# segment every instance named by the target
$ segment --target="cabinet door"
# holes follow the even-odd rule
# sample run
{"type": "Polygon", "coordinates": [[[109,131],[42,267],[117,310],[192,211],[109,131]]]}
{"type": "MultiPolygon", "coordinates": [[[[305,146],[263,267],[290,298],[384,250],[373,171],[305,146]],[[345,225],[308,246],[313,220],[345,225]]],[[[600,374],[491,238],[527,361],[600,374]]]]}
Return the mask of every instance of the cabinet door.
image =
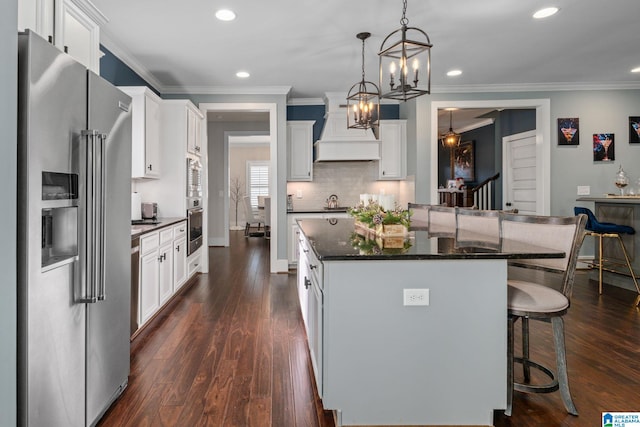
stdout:
{"type": "Polygon", "coordinates": [[[145,156],[145,177],[160,177],[160,136],[159,132],[160,122],[160,112],[159,103],[148,94],[145,94],[145,144],[144,150],[145,156]]]}
{"type": "Polygon", "coordinates": [[[313,127],[314,121],[292,121],[287,123],[288,170],[288,181],[312,181],[313,177],[312,171],[313,159],[313,127]]]}
{"type": "Polygon", "coordinates": [[[318,393],[321,398],[323,395],[322,388],[323,384],[322,379],[323,359],[322,355],[323,349],[323,295],[319,288],[319,285],[312,279],[312,284],[309,289],[308,306],[308,328],[307,333],[312,365],[314,372],[318,393]]]}
{"type": "Polygon", "coordinates": [[[298,226],[295,221],[295,218],[293,218],[293,223],[290,224],[289,231],[289,243],[288,247],[289,249],[288,253],[289,259],[289,264],[296,264],[298,261],[298,255],[299,235],[300,231],[298,226]]]}
{"type": "Polygon", "coordinates": [[[173,245],[171,242],[160,247],[159,252],[159,270],[158,285],[159,289],[160,305],[164,304],[173,294],[173,264],[174,260],[173,255],[173,245]]]}
{"type": "Polygon", "coordinates": [[[397,180],[406,178],[406,120],[387,120],[380,122],[381,159],[379,162],[379,180],[392,179],[397,180]]]}
{"type": "Polygon", "coordinates": [[[199,113],[190,108],[187,108],[187,146],[188,152],[196,155],[200,155],[201,147],[201,118],[199,113]]]}
{"type": "Polygon", "coordinates": [[[153,251],[141,257],[140,268],[139,303],[139,325],[141,326],[159,309],[158,267],[159,265],[159,256],[157,251],[153,251]]]}
{"type": "Polygon", "coordinates": [[[182,237],[177,239],[174,243],[174,270],[173,268],[174,292],[175,292],[186,282],[187,276],[187,254],[186,237],[182,237]]]}

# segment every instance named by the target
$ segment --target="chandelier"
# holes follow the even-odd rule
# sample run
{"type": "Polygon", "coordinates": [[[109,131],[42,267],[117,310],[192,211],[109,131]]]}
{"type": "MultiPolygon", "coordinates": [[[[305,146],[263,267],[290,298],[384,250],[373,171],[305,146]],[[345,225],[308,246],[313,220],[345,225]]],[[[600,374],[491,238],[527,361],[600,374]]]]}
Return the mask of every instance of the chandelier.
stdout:
{"type": "Polygon", "coordinates": [[[390,34],[384,39],[379,52],[380,88],[384,88],[387,83],[390,90],[381,93],[381,98],[405,101],[422,95],[430,93],[431,69],[431,57],[430,53],[432,46],[428,34],[418,28],[408,26],[408,19],[406,18],[407,0],[403,0],[403,8],[402,17],[400,21],[401,27],[390,34]],[[426,84],[419,88],[418,83],[426,80],[426,84]],[[409,74],[408,66],[412,68],[413,73],[409,74]],[[385,70],[388,70],[388,75],[385,75],[385,70]]]}
{"type": "Polygon", "coordinates": [[[443,147],[453,148],[459,146],[461,138],[461,135],[454,132],[452,126],[452,110],[450,110],[450,124],[449,131],[443,135],[442,134],[441,141],[443,147]]]}
{"type": "Polygon", "coordinates": [[[347,100],[347,118],[348,128],[361,129],[365,129],[373,128],[376,135],[376,130],[378,126],[380,92],[377,85],[369,81],[365,81],[365,67],[364,63],[365,41],[371,34],[368,32],[361,32],[355,36],[362,41],[362,68],[361,81],[353,85],[348,93],[347,100]]]}

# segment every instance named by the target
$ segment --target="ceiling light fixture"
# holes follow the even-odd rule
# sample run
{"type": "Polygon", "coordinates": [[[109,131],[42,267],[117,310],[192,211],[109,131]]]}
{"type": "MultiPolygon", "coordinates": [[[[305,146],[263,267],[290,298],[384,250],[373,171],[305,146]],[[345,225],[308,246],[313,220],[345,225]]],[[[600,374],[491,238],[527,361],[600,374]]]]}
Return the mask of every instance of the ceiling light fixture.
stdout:
{"type": "Polygon", "coordinates": [[[447,72],[446,75],[450,77],[460,76],[462,73],[462,71],[457,69],[455,69],[447,72]]]}
{"type": "Polygon", "coordinates": [[[362,68],[361,81],[353,85],[348,93],[347,100],[347,120],[348,128],[361,129],[365,129],[373,128],[375,134],[377,139],[377,131],[379,116],[380,91],[377,85],[365,79],[365,65],[364,61],[365,47],[365,40],[372,35],[368,32],[361,32],[355,36],[362,41],[362,68]]]}
{"type": "Polygon", "coordinates": [[[443,147],[452,149],[459,146],[461,138],[461,134],[455,133],[452,127],[452,116],[453,110],[450,110],[450,127],[448,132],[441,136],[441,142],[443,147]]]}
{"type": "Polygon", "coordinates": [[[215,14],[216,18],[222,21],[231,21],[235,19],[236,18],[236,14],[232,11],[228,9],[221,9],[215,12],[215,14]]]}
{"type": "Polygon", "coordinates": [[[247,78],[251,75],[248,72],[244,71],[239,71],[236,73],[236,77],[241,78],[247,78]]]}
{"type": "Polygon", "coordinates": [[[533,18],[537,19],[541,19],[549,17],[557,13],[560,10],[556,7],[547,7],[549,8],[544,8],[537,11],[533,14],[533,18]]]}
{"type": "Polygon", "coordinates": [[[637,68],[634,68],[630,71],[633,73],[640,73],[640,67],[635,67],[637,68]]]}
{"type": "Polygon", "coordinates": [[[390,88],[388,92],[382,93],[381,98],[392,99],[404,101],[426,94],[430,94],[431,70],[431,57],[430,52],[432,45],[427,33],[415,27],[408,27],[408,19],[406,18],[407,0],[403,0],[403,10],[400,22],[401,28],[391,33],[384,39],[379,52],[380,89],[383,85],[385,70],[389,71],[388,83],[390,88]],[[422,64],[425,68],[423,80],[426,84],[424,89],[418,89],[419,77],[419,68],[422,64]],[[409,82],[410,78],[408,68],[411,64],[413,71],[413,85],[409,82]],[[396,83],[396,69],[398,73],[396,83]]]}

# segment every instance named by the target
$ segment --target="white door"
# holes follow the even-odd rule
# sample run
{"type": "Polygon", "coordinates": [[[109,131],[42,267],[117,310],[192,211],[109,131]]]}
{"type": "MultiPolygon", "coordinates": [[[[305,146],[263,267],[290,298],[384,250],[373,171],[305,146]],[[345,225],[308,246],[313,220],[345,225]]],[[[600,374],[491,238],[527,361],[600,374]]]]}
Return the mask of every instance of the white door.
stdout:
{"type": "Polygon", "coordinates": [[[535,214],[539,212],[537,196],[538,192],[537,169],[536,130],[512,135],[503,138],[503,210],[517,209],[520,214],[535,214]]]}

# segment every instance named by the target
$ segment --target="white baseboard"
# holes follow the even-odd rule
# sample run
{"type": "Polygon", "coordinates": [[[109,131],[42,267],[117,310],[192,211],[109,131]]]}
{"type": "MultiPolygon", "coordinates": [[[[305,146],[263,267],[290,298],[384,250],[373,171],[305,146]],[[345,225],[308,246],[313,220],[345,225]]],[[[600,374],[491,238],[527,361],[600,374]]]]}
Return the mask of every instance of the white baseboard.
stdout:
{"type": "Polygon", "coordinates": [[[577,266],[576,264],[576,269],[581,270],[587,270],[591,268],[590,265],[594,261],[594,257],[592,256],[579,256],[578,259],[577,266]]]}
{"type": "Polygon", "coordinates": [[[288,271],[288,260],[286,259],[278,259],[272,264],[271,269],[271,273],[287,273],[288,271]]]}
{"type": "Polygon", "coordinates": [[[212,237],[208,238],[208,246],[225,246],[225,239],[221,237],[212,237]]]}

